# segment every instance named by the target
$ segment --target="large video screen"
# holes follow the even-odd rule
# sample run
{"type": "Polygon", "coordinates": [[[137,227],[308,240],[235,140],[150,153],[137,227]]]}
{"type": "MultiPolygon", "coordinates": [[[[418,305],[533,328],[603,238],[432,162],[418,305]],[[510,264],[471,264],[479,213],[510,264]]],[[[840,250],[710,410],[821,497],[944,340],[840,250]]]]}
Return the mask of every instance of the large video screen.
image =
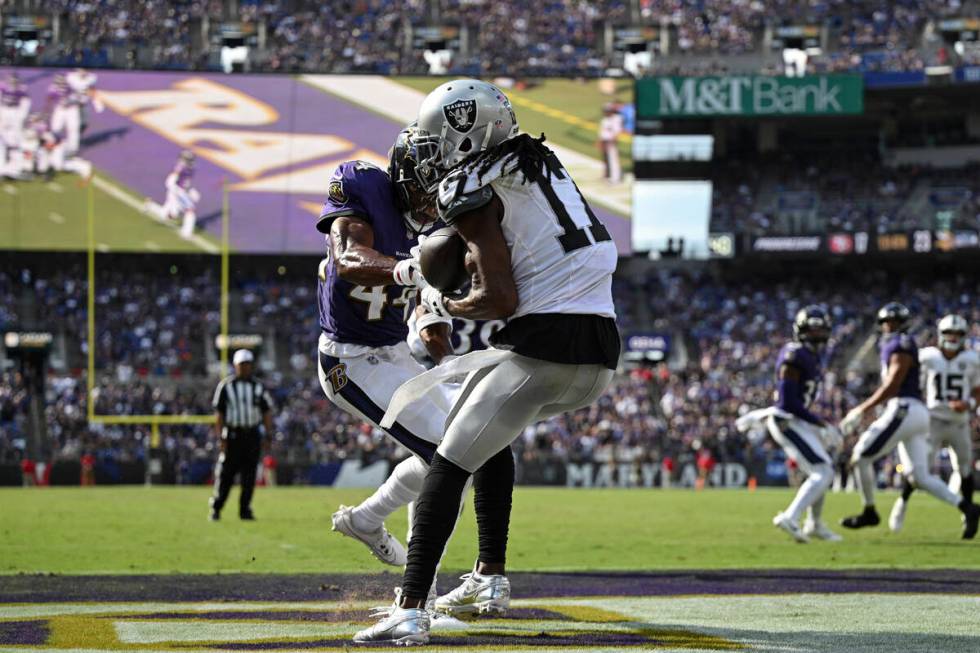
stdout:
{"type": "MultiPolygon", "coordinates": [[[[390,78],[366,76],[229,75],[177,72],[81,71],[27,68],[0,70],[0,79],[6,88],[0,125],[5,145],[2,159],[6,180],[0,183],[0,247],[23,249],[85,249],[90,192],[99,251],[217,251],[220,245],[224,188],[227,192],[231,251],[253,253],[317,253],[323,250],[323,236],[313,228],[333,169],[344,160],[361,159],[386,167],[386,154],[399,129],[415,118],[422,97],[444,80],[433,78],[390,78]]],[[[507,88],[522,128],[533,135],[543,132],[625,254],[630,251],[630,139],[632,88],[629,82],[549,80],[507,88]]]]}

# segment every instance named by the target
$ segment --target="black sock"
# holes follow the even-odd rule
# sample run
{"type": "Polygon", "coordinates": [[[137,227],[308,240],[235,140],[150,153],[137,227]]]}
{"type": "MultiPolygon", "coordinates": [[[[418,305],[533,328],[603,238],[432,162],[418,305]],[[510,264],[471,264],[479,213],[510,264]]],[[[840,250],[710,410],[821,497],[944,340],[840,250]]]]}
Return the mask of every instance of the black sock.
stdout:
{"type": "Polygon", "coordinates": [[[903,501],[908,501],[911,495],[915,491],[915,487],[911,483],[908,478],[903,477],[902,482],[903,483],[902,490],[902,497],[903,501]]]}
{"type": "Polygon", "coordinates": [[[505,564],[515,471],[514,457],[509,446],[496,454],[474,473],[474,506],[478,523],[479,545],[479,561],[484,563],[505,564]]]}
{"type": "Polygon", "coordinates": [[[877,512],[874,505],[873,504],[871,505],[865,506],[863,513],[870,516],[872,514],[877,515],[877,512]]]}
{"type": "Polygon", "coordinates": [[[422,490],[416,502],[412,535],[408,551],[408,558],[402,586],[403,596],[423,599],[427,596],[443,551],[455,525],[463,492],[469,473],[436,453],[424,481],[422,490]]]}
{"type": "Polygon", "coordinates": [[[961,479],[961,494],[968,503],[973,503],[974,483],[972,472],[961,479]]]}

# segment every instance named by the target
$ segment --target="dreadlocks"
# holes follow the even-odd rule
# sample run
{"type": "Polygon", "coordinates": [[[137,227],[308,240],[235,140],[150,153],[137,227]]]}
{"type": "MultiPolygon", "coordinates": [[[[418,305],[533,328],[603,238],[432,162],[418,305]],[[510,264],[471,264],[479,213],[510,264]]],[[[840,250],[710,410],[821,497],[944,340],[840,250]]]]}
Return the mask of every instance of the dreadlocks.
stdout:
{"type": "Polygon", "coordinates": [[[524,183],[536,181],[542,171],[546,171],[549,178],[552,172],[551,161],[555,159],[554,153],[544,144],[545,138],[543,132],[538,139],[526,134],[518,135],[484,151],[470,155],[450,170],[466,169],[467,174],[475,172],[480,183],[483,181],[483,176],[499,162],[503,160],[502,168],[513,162],[517,163],[515,170],[521,171],[524,176],[524,183]]]}

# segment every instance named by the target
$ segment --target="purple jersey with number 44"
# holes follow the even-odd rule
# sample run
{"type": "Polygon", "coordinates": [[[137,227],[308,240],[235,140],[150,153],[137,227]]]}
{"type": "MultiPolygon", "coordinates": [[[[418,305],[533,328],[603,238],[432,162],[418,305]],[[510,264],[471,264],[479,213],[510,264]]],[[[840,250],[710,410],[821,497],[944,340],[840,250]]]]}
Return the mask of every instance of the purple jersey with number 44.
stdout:
{"type": "Polygon", "coordinates": [[[906,354],[910,356],[912,363],[895,396],[903,398],[922,399],[920,384],[920,375],[918,349],[914,340],[910,335],[903,333],[891,333],[882,336],[879,346],[882,380],[886,378],[892,354],[906,354]]]}
{"type": "MultiPolygon", "coordinates": [[[[407,331],[406,319],[415,289],[391,284],[371,287],[354,284],[340,278],[328,245],[328,256],[321,261],[318,276],[318,300],[321,329],[332,341],[374,347],[390,346],[406,339],[407,331]]],[[[328,196],[320,214],[320,229],[328,233],[333,220],[342,217],[354,217],[370,224],[374,235],[373,249],[382,254],[401,259],[410,258],[410,249],[417,244],[417,238],[410,234],[402,215],[396,205],[392,185],[386,172],[366,161],[348,161],[337,167],[328,185],[328,196]]]]}

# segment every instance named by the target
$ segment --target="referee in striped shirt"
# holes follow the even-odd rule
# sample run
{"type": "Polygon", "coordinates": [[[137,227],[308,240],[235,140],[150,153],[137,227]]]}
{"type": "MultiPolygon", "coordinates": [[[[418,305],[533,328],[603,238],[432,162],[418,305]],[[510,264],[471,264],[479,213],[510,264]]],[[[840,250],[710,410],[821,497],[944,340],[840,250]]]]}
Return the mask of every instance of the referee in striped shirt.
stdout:
{"type": "Polygon", "coordinates": [[[216,419],[216,434],[221,444],[221,451],[215,471],[215,481],[214,494],[210,500],[210,520],[217,521],[220,517],[220,513],[229,495],[236,474],[240,474],[241,489],[239,505],[239,515],[242,520],[255,520],[250,505],[256,480],[256,473],[263,446],[263,435],[259,428],[261,423],[265,428],[265,435],[271,437],[273,403],[269,393],[261,382],[252,378],[254,357],[250,350],[240,349],[234,353],[233,360],[235,373],[223,379],[217,386],[213,401],[216,419]]]}

